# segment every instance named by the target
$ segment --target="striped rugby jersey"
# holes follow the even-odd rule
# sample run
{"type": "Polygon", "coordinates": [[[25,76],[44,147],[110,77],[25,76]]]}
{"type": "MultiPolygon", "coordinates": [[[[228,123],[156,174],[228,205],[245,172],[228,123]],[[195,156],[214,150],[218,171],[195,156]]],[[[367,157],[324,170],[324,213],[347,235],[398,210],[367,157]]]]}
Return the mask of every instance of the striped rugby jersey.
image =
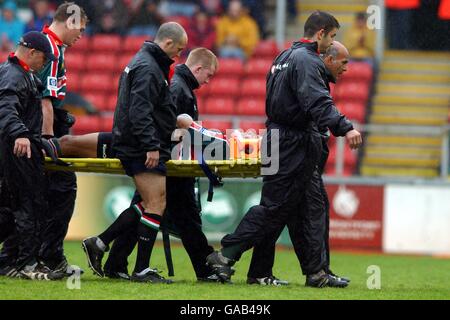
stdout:
{"type": "Polygon", "coordinates": [[[50,97],[54,108],[61,108],[64,99],[66,95],[66,72],[64,58],[65,45],[63,43],[46,25],[42,32],[45,34],[53,49],[53,54],[57,57],[57,61],[51,62],[50,60],[39,73],[38,76],[46,88],[43,93],[43,98],[47,98],[50,97]]]}

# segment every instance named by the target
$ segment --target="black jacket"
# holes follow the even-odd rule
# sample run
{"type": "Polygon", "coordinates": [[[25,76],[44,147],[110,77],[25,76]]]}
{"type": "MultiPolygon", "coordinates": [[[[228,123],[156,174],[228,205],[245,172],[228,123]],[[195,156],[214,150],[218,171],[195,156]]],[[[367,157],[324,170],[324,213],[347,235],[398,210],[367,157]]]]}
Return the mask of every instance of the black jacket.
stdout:
{"type": "Polygon", "coordinates": [[[18,138],[25,137],[36,143],[40,143],[43,117],[42,113],[41,98],[43,87],[41,82],[33,73],[25,70],[19,63],[17,57],[9,57],[7,62],[0,65],[0,135],[2,141],[11,144],[18,138]]]}
{"type": "Polygon", "coordinates": [[[174,76],[173,76],[170,89],[171,95],[177,109],[176,110],[177,115],[185,113],[190,115],[194,121],[197,121],[199,116],[198,112],[197,101],[194,91],[199,88],[199,83],[190,70],[185,64],[183,64],[176,67],[174,76]]]}
{"type": "Polygon", "coordinates": [[[170,149],[171,135],[176,126],[176,120],[175,107],[170,96],[169,83],[169,74],[170,66],[173,62],[159,46],[152,42],[145,42],[140,50],[125,69],[120,79],[119,86],[118,103],[115,111],[113,129],[113,147],[118,159],[145,158],[148,151],[160,150],[160,160],[167,161],[170,157],[170,149]]]}
{"type": "Polygon", "coordinates": [[[290,127],[299,130],[306,130],[312,126],[316,128],[328,128],[336,136],[343,136],[349,131],[353,129],[351,122],[337,110],[329,93],[327,72],[324,64],[317,52],[318,47],[316,42],[311,43],[295,42],[292,47],[282,52],[275,60],[271,70],[267,77],[267,87],[266,110],[269,122],[273,122],[283,127],[290,127]]]}

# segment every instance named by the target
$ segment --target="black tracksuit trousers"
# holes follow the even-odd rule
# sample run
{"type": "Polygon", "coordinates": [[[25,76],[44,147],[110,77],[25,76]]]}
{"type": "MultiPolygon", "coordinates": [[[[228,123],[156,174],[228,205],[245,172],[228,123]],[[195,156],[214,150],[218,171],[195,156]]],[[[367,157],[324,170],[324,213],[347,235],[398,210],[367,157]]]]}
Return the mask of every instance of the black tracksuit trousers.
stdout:
{"type": "Polygon", "coordinates": [[[3,222],[10,226],[9,231],[13,233],[3,235],[2,237],[10,237],[14,238],[12,259],[7,262],[14,263],[17,268],[21,268],[26,265],[35,262],[39,248],[39,240],[40,228],[43,214],[46,210],[46,204],[43,192],[45,184],[44,179],[43,156],[40,146],[32,142],[31,145],[31,158],[23,157],[18,158],[13,153],[13,144],[6,142],[1,142],[2,165],[4,172],[4,178],[8,186],[11,198],[10,211],[6,210],[2,214],[11,213],[14,221],[14,229],[10,224],[11,218],[2,218],[3,222]]]}
{"type": "MultiPolygon", "coordinates": [[[[327,144],[329,138],[322,136],[322,156],[319,165],[319,172],[314,173],[309,189],[307,190],[299,210],[299,218],[308,216],[303,211],[309,212],[309,216],[323,217],[324,221],[324,225],[317,224],[316,232],[324,234],[324,244],[326,260],[326,265],[325,269],[329,269],[330,262],[329,241],[329,200],[323,180],[321,176],[324,170],[326,162],[328,158],[329,150],[327,144]]],[[[281,229],[279,234],[274,234],[273,238],[266,239],[254,248],[249,269],[247,276],[251,278],[261,278],[269,276],[273,276],[272,270],[275,259],[275,249],[276,243],[283,229],[281,229]]],[[[302,234],[302,227],[306,221],[297,221],[294,217],[288,221],[287,226],[294,249],[301,262],[305,263],[301,257],[301,253],[306,250],[311,244],[305,238],[305,241],[300,241],[302,234]]],[[[311,266],[305,265],[301,263],[302,270],[304,274],[308,274],[311,266]]]]}
{"type": "MultiPolygon", "coordinates": [[[[222,239],[222,245],[225,251],[227,247],[240,247],[239,252],[231,259],[238,260],[243,252],[266,241],[270,241],[274,244],[286,225],[292,225],[294,229],[300,231],[291,235],[297,255],[300,259],[303,272],[307,274],[316,273],[326,266],[326,258],[323,239],[325,230],[324,210],[318,210],[323,204],[316,206],[305,206],[304,202],[308,199],[315,201],[322,198],[319,185],[320,177],[318,171],[318,167],[322,151],[321,137],[318,133],[311,131],[302,131],[280,127],[269,123],[267,136],[268,148],[275,143],[271,129],[279,129],[279,159],[280,167],[277,174],[264,177],[261,200],[260,205],[252,207],[243,218],[234,233],[226,236],[222,239]],[[301,249],[301,244],[308,241],[308,245],[301,249]]],[[[277,156],[270,153],[271,157],[277,156]]]]}
{"type": "MultiPolygon", "coordinates": [[[[73,172],[64,171],[50,172],[47,172],[47,179],[46,198],[48,202],[48,210],[44,218],[44,227],[41,234],[41,245],[39,255],[42,260],[51,266],[57,264],[65,259],[63,245],[74,210],[77,189],[76,176],[73,172]]],[[[55,115],[54,127],[55,137],[61,137],[68,134],[71,124],[68,118],[68,112],[62,109],[54,109],[55,115]]]]}

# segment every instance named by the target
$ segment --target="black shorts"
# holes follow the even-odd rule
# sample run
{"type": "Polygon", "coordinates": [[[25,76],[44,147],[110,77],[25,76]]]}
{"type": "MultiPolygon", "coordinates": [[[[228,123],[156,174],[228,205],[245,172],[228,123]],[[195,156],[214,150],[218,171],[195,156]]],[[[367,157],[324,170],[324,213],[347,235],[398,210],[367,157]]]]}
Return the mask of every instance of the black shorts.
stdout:
{"type": "Polygon", "coordinates": [[[145,166],[145,163],[146,159],[142,158],[138,159],[120,159],[120,160],[125,171],[128,176],[133,177],[138,174],[146,172],[149,173],[153,173],[158,174],[164,176],[166,176],[167,172],[167,169],[165,163],[161,161],[158,164],[155,168],[150,169],[145,166]]]}
{"type": "Polygon", "coordinates": [[[112,146],[112,141],[113,137],[112,133],[108,132],[100,132],[98,137],[97,148],[97,158],[104,158],[102,159],[109,158],[114,158],[114,154],[112,146]]]}

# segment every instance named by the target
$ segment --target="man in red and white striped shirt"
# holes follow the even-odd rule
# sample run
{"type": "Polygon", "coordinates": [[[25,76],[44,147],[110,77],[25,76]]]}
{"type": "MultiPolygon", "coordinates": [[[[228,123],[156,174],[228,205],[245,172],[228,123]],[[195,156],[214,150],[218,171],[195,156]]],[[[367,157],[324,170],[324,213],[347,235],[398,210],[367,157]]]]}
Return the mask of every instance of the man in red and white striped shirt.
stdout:
{"type": "MultiPolygon", "coordinates": [[[[46,36],[53,49],[53,54],[57,57],[57,61],[48,63],[38,75],[45,87],[42,104],[43,116],[43,138],[60,137],[66,135],[74,122],[74,118],[63,108],[63,103],[66,93],[66,72],[64,58],[64,53],[67,47],[74,45],[82,36],[88,22],[88,18],[84,10],[73,2],[61,4],[57,9],[52,24],[44,27],[43,32],[46,36]]],[[[42,243],[39,254],[42,264],[53,270],[66,272],[69,266],[63,252],[63,243],[74,208],[76,195],[76,175],[71,172],[47,172],[48,188],[47,186],[48,213],[45,219],[41,235],[42,243]]]]}

